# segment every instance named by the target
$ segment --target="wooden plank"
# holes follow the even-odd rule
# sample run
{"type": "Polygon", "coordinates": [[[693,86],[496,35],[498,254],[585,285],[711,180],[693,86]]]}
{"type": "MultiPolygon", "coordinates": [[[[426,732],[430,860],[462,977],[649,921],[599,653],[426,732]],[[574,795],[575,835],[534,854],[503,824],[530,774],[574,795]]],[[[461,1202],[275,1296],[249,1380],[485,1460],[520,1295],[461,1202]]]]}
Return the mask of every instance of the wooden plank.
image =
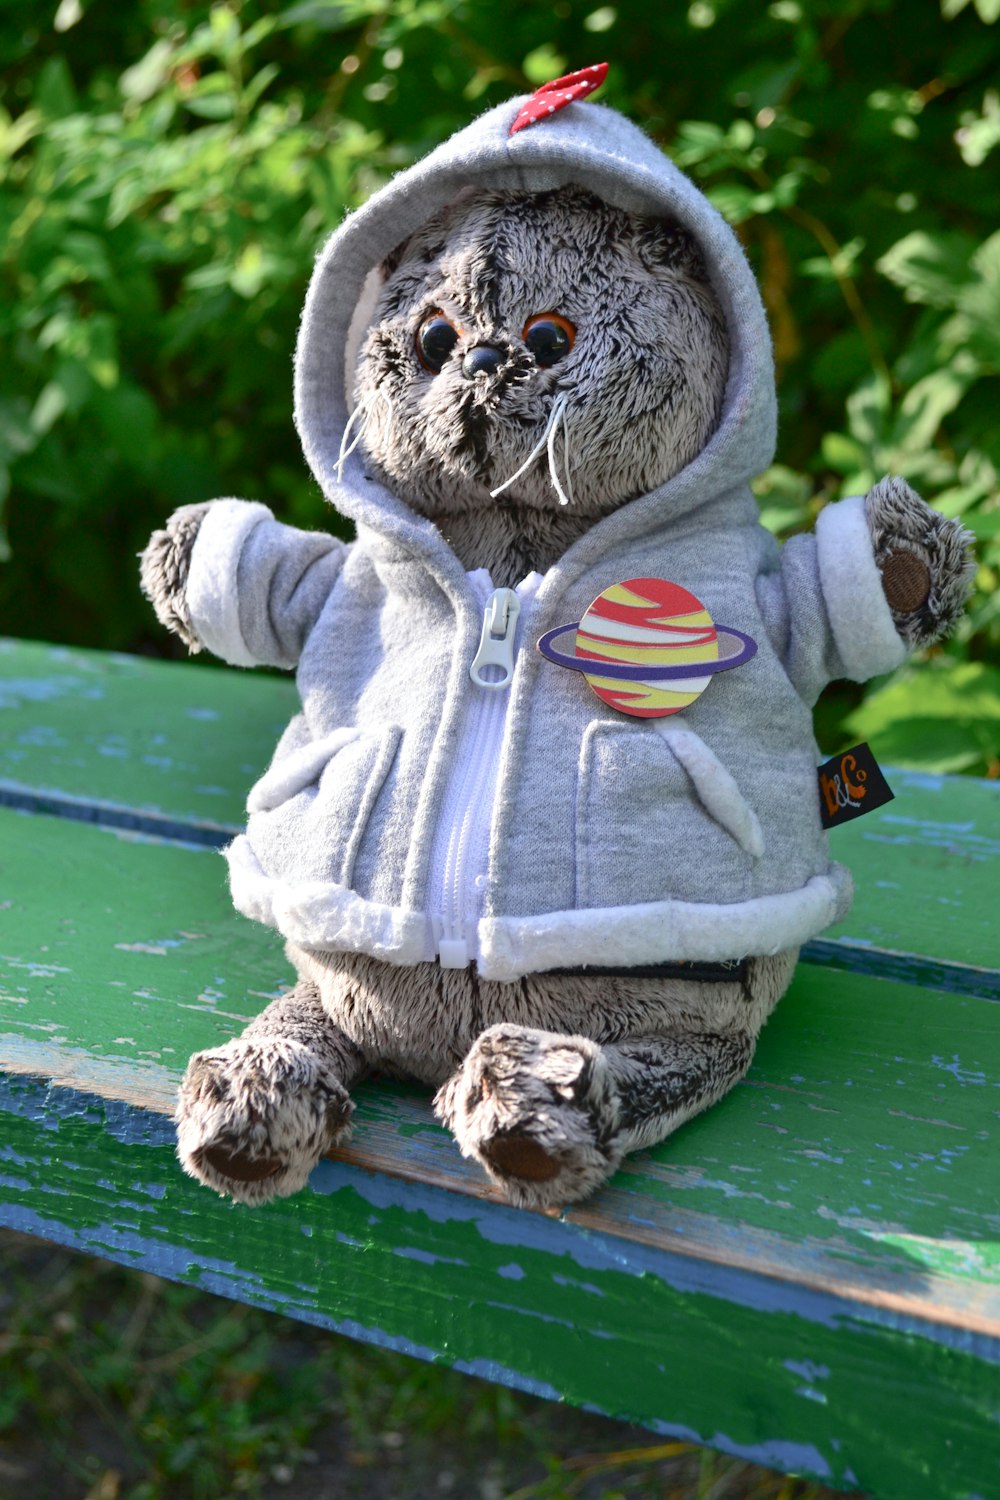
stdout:
{"type": "Polygon", "coordinates": [[[0,783],[16,791],[59,794],[70,800],[141,811],[175,822],[235,829],[242,823],[247,790],[268,762],[297,701],[293,681],[268,674],[163,662],[124,655],[0,639],[0,783]]]}
{"type": "MultiPolygon", "coordinates": [[[[293,682],[265,675],[0,640],[0,803],[220,846],[241,824],[246,790],[266,763],[296,701],[293,682]]],[[[831,833],[831,852],[853,868],[858,892],[848,920],[809,946],[806,954],[814,962],[1000,999],[1000,969],[995,916],[1000,863],[1000,783],[893,770],[889,774],[897,798],[884,808],[831,833]]]]}
{"type": "MultiPolygon", "coordinates": [[[[991,1336],[1000,1334],[1000,1222],[995,1166],[1000,1039],[994,1006],[979,1000],[804,966],[764,1033],[750,1077],[730,1097],[657,1148],[631,1158],[610,1187],[568,1220],[632,1240],[672,1246],[718,1266],[737,1266],[991,1336]]],[[[177,1080],[190,1052],[230,1036],[291,978],[276,937],[228,910],[222,861],[208,851],[139,841],[103,830],[8,813],[0,815],[0,1065],[8,1073],[58,1080],[60,1087],[135,1105],[150,1114],[171,1112],[177,1080]]],[[[340,1155],[347,1161],[480,1198],[489,1196],[480,1170],[462,1160],[420,1091],[379,1084],[360,1090],[355,1142],[340,1155]]]]}
{"type": "Polygon", "coordinates": [[[304,1193],[253,1212],[241,1211],[182,1178],[174,1163],[168,1126],[153,1116],[91,1097],[50,1091],[33,1079],[10,1079],[2,1090],[3,1144],[0,1148],[0,1220],[10,1226],[491,1379],[642,1423],[653,1429],[890,1500],[985,1500],[999,1491],[995,1371],[982,1340],[757,1273],[713,1267],[691,1255],[597,1233],[588,1226],[505,1207],[336,1162],[321,1163],[304,1193]]]}
{"type": "Polygon", "coordinates": [[[857,895],[846,921],[830,929],[812,950],[813,961],[838,961],[841,965],[1000,998],[1000,936],[997,895],[1000,878],[1000,782],[930,775],[896,768],[886,770],[896,798],[885,806],[830,833],[831,851],[854,871],[857,895]],[[835,944],[837,960],[828,956],[835,944]]]}

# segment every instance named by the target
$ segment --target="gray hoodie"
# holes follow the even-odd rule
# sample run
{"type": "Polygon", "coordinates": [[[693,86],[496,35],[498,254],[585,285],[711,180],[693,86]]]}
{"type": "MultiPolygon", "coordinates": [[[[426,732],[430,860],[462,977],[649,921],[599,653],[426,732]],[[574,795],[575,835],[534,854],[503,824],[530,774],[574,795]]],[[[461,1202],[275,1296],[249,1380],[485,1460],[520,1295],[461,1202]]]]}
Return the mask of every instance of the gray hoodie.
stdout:
{"type": "Polygon", "coordinates": [[[279,525],[264,506],[225,499],[208,509],[191,557],[186,606],[202,643],[233,664],[295,666],[302,705],[248,802],[249,827],[227,850],[234,904],[308,950],[363,952],[403,965],[436,958],[500,981],[554,968],[730,959],[795,947],[847,912],[851,878],[829,855],[820,817],[811,705],[830,679],[862,680],[895,667],[906,653],[886,604],[860,497],[824,508],[814,533],[779,546],[760,524],[748,481],[772,460],[776,428],[771,346],[756,282],[732,231],[696,189],[635,126],[611,110],[581,101],[510,137],[520,98],[486,114],[383,188],[331,237],[318,260],[304,309],[296,360],[296,418],[308,461],[325,494],[358,528],[353,545],[279,525]],[[355,353],[372,309],[380,260],[465,187],[544,190],[580,183],[619,208],[678,219],[698,240],[730,333],[730,370],[721,423],[705,450],[676,477],[595,524],[544,577],[527,578],[507,619],[514,674],[505,690],[480,687],[469,677],[486,615],[512,603],[482,572],[468,576],[438,530],[369,476],[359,452],[336,471],[349,411],[355,353]],[[534,649],[543,633],[576,621],[609,586],[635,578],[665,578],[696,594],[717,622],[757,643],[753,659],[716,675],[684,712],[657,719],[628,718],[597,698],[580,673],[558,667],[534,649]]]}

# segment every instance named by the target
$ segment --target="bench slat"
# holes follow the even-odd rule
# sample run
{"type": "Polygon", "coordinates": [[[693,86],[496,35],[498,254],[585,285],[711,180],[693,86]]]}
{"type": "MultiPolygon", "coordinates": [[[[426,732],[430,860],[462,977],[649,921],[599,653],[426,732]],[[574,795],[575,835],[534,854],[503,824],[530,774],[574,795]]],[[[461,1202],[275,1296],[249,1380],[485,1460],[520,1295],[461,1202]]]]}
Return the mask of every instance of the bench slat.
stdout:
{"type": "MultiPolygon", "coordinates": [[[[140,831],[221,845],[241,826],[246,792],[264,767],[297,701],[293,682],[273,676],[0,640],[0,709],[5,730],[0,747],[0,804],[135,827],[140,831]]],[[[858,895],[846,921],[809,946],[812,961],[1000,999],[1000,964],[996,944],[996,892],[1000,879],[1000,783],[933,776],[896,769],[888,773],[897,798],[883,808],[831,833],[831,851],[855,870],[858,895]]]]}
{"type": "Polygon", "coordinates": [[[273,678],[11,643],[0,660],[0,1050],[0,1222],[499,1380],[891,1500],[973,1500],[1000,1492],[996,1415],[1000,1393],[1000,1218],[993,1160],[1000,1054],[1000,991],[995,931],[1000,786],[892,772],[896,802],[832,836],[832,849],[859,873],[856,907],[843,927],[812,945],[743,1085],[660,1147],[631,1157],[606,1190],[564,1215],[517,1212],[503,1204],[432,1116],[422,1090],[377,1082],[359,1089],[355,1141],[319,1166],[303,1194],[252,1213],[215,1198],[179,1173],[168,1115],[187,1054],[233,1034],[292,978],[275,935],[232,912],[216,846],[239,824],[246,787],[265,763],[293,704],[293,684],[273,678]],[[935,975],[946,992],[914,982],[935,975]]]}
{"type": "MultiPolygon", "coordinates": [[[[802,965],[773,1022],[765,1029],[749,1079],[720,1104],[656,1149],[631,1157],[610,1190],[567,1217],[606,1232],[660,1245],[678,1245],[721,1264],[752,1267],[888,1305],[938,1308],[921,1314],[1000,1336],[1000,1267],[991,1080],[1000,1077],[1000,1034],[995,1007],[984,1001],[802,965]]],[[[151,1114],[172,1112],[176,1086],[189,1052],[224,1040],[292,978],[273,936],[230,911],[220,878],[221,862],[208,851],[127,839],[99,829],[0,812],[3,860],[0,962],[0,1066],[10,1073],[59,1079],[60,1087],[127,1101],[151,1114]],[[52,908],[68,913],[53,932],[52,908]]],[[[490,1196],[480,1170],[462,1160],[449,1134],[434,1122],[424,1093],[380,1083],[361,1090],[354,1144],[340,1155],[358,1164],[479,1197],[490,1196]]]]}
{"type": "Polygon", "coordinates": [[[247,790],[269,761],[276,742],[296,708],[296,690],[291,678],[212,667],[192,667],[131,656],[0,639],[0,712],[4,731],[0,741],[0,780],[15,786],[158,814],[173,821],[236,828],[242,823],[247,790]]]}
{"type": "Polygon", "coordinates": [[[984,1341],[960,1330],[928,1329],[918,1317],[803,1288],[765,1274],[714,1266],[681,1250],[659,1250],[578,1225],[361,1169],[349,1162],[322,1162],[304,1193],[252,1213],[242,1212],[180,1177],[164,1121],[84,1096],[49,1093],[34,1080],[9,1079],[4,1089],[4,1138],[0,1166],[4,1222],[20,1230],[546,1396],[563,1399],[845,1488],[858,1485],[883,1500],[944,1500],[997,1494],[1000,1477],[995,1432],[995,1384],[982,1354],[984,1341]]]}

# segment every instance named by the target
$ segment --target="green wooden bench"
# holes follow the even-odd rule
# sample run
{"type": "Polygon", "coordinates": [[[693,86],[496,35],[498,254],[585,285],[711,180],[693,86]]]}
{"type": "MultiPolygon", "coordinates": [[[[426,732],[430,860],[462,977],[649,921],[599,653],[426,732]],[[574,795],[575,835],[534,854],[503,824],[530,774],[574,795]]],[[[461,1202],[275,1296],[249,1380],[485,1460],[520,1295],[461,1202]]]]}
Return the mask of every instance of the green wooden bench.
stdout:
{"type": "Polygon", "coordinates": [[[360,1090],[354,1144],[321,1163],[304,1193],[261,1210],[238,1209],[184,1178],[173,1156],[172,1097],[189,1052],[230,1036],[291,978],[277,937],[231,911],[218,847],[239,825],[243,798],[290,713],[293,685],[273,678],[7,641],[0,655],[0,1223],[418,1356],[888,1500],[994,1500],[1000,1493],[1000,1169],[994,1145],[1000,1108],[1000,784],[891,772],[896,801],[830,836],[858,879],[851,919],[811,946],[741,1088],[662,1146],[634,1157],[594,1200],[556,1217],[503,1205],[435,1122],[422,1092],[375,1081],[360,1090]]]}

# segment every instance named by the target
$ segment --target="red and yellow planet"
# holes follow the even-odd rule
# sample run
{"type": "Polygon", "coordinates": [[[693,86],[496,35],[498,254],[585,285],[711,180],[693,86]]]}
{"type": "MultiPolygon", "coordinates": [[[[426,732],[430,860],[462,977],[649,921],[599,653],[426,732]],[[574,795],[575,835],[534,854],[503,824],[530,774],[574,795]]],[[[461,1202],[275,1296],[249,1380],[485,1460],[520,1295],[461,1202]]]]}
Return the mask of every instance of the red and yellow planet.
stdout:
{"type": "Polygon", "coordinates": [[[590,687],[606,704],[628,715],[646,718],[661,717],[682,711],[697,699],[717,672],[743,664],[756,653],[756,642],[742,632],[716,623],[701,600],[681,585],[657,578],[632,578],[606,588],[590,605],[580,621],[548,631],[538,642],[538,650],[556,664],[582,672],[590,687]],[[575,654],[564,654],[554,642],[575,629],[575,654]]]}

